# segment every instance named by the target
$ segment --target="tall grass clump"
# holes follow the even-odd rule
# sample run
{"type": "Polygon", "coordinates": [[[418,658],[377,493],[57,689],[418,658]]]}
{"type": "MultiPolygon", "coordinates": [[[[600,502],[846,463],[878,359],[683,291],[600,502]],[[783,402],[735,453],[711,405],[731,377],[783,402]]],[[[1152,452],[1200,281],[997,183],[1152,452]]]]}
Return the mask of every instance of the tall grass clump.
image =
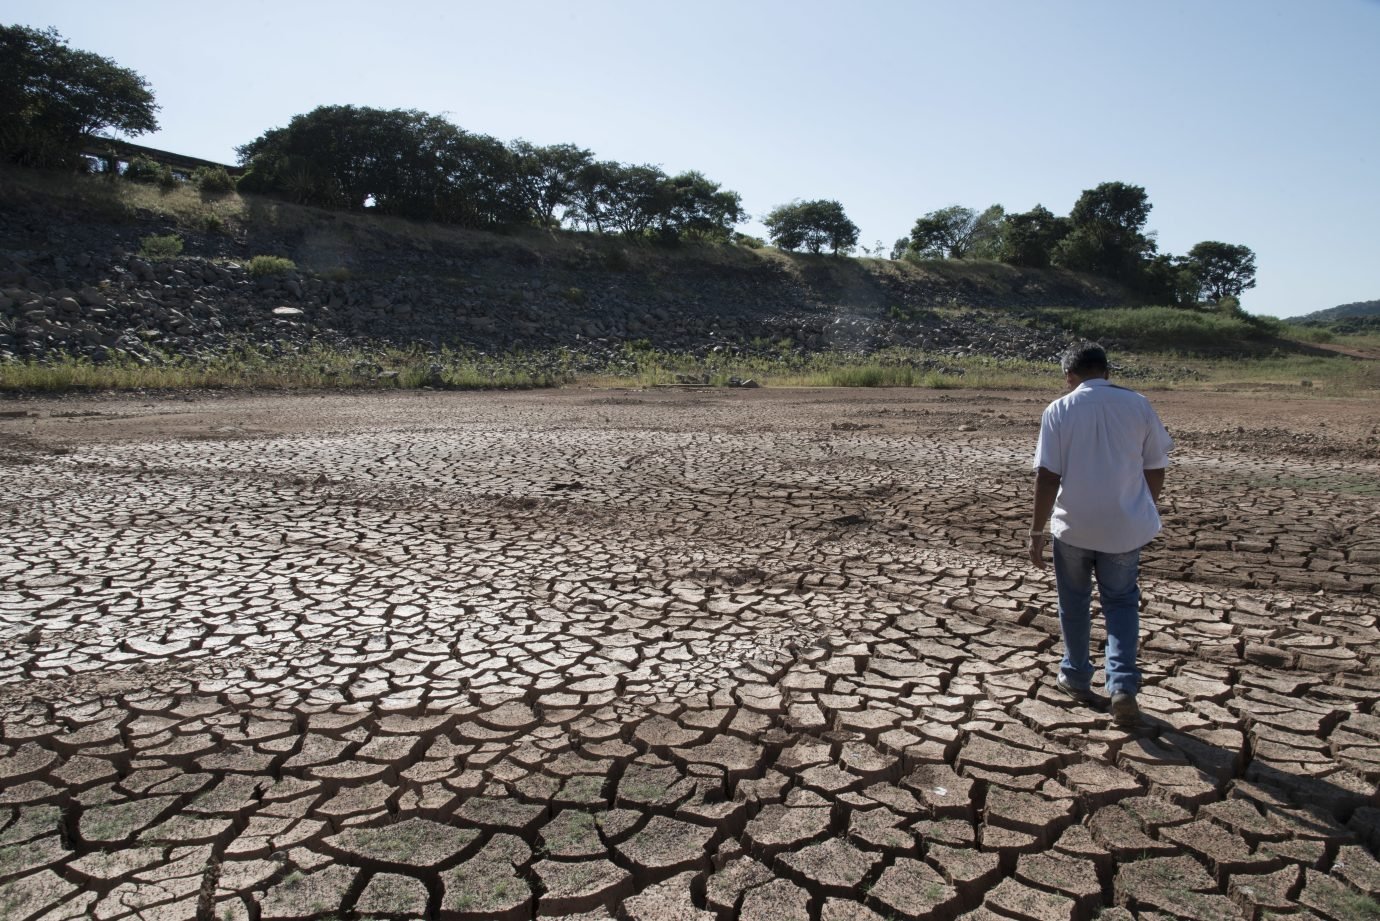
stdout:
{"type": "Polygon", "coordinates": [[[152,235],[142,238],[140,252],[141,256],[152,261],[165,261],[175,258],[183,252],[183,240],[178,234],[168,234],[166,235],[152,235]]]}
{"type": "Polygon", "coordinates": [[[259,277],[285,274],[296,269],[295,263],[289,258],[267,255],[258,255],[251,258],[247,265],[247,270],[252,276],[259,277]]]}

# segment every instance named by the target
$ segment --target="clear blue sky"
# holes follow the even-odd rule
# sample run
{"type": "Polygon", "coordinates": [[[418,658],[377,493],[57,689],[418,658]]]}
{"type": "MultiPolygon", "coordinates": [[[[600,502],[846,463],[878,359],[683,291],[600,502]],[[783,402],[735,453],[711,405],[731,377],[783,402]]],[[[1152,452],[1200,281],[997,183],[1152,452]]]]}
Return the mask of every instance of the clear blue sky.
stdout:
{"type": "Polygon", "coordinates": [[[107,56],[148,78],[158,98],[161,130],[141,142],[213,160],[234,163],[234,148],[322,104],[421,109],[502,140],[579,144],[602,158],[699,171],[739,193],[754,222],[740,229],[761,234],[760,216],[791,199],[837,198],[868,243],[892,244],[923,213],[952,204],[1023,211],[1038,203],[1066,215],[1082,190],[1112,179],[1146,187],[1161,251],[1182,254],[1202,239],[1249,245],[1258,255],[1258,286],[1243,298],[1249,311],[1285,317],[1380,296],[1380,104],[1380,0],[972,0],[861,2],[714,0],[673,4],[646,0],[416,0],[210,4],[148,0],[4,0],[0,21],[58,29],[74,46],[107,56]]]}

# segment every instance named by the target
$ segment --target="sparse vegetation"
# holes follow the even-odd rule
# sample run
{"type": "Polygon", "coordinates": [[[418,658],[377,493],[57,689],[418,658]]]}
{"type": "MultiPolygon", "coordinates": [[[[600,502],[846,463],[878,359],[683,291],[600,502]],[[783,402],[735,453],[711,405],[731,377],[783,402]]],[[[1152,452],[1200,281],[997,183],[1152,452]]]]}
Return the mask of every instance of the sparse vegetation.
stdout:
{"type": "Polygon", "coordinates": [[[235,190],[235,181],[224,167],[202,167],[197,170],[192,177],[192,181],[203,195],[216,196],[227,195],[235,190]]]}
{"type": "Polygon", "coordinates": [[[1282,324],[1272,319],[1166,307],[1141,307],[1095,310],[1062,309],[1042,312],[1076,335],[1141,351],[1162,351],[1175,352],[1240,350],[1240,343],[1271,340],[1286,332],[1282,324]]]}
{"type": "MultiPolygon", "coordinates": [[[[600,775],[577,775],[567,780],[562,790],[564,798],[584,803],[601,802],[606,778],[600,775]]],[[[588,827],[593,827],[594,821],[592,816],[587,813],[579,813],[576,820],[577,824],[582,822],[588,827]]]]}
{"type": "Polygon", "coordinates": [[[246,345],[206,359],[170,355],[158,363],[122,358],[98,364],[77,357],[48,361],[26,360],[0,364],[0,391],[57,392],[88,390],[267,389],[413,389],[426,386],[448,389],[524,389],[557,386],[574,380],[563,356],[515,354],[496,356],[446,350],[435,353],[392,348],[342,349],[321,346],[279,351],[258,345],[246,345]]]}
{"type": "Polygon", "coordinates": [[[132,158],[127,165],[122,175],[125,180],[132,182],[169,188],[176,184],[171,169],[165,165],[160,164],[145,156],[140,155],[132,158]]]}
{"type": "Polygon", "coordinates": [[[142,239],[140,253],[144,258],[154,261],[166,261],[177,257],[183,251],[183,241],[181,237],[175,234],[151,235],[142,239]]]}
{"type": "Polygon", "coordinates": [[[285,274],[296,269],[295,263],[290,259],[283,257],[267,255],[256,255],[250,259],[246,267],[250,274],[256,277],[268,276],[285,274]]]}
{"type": "MultiPolygon", "coordinates": [[[[535,352],[482,353],[469,350],[315,345],[299,348],[283,345],[245,344],[215,355],[200,358],[170,355],[154,360],[118,358],[101,363],[82,358],[29,359],[0,364],[0,392],[55,393],[73,391],[223,389],[232,390],[353,389],[528,389],[578,385],[637,388],[673,386],[725,387],[745,382],[774,387],[889,387],[1058,390],[1061,379],[1053,363],[966,356],[937,355],[909,349],[890,349],[867,355],[844,353],[803,353],[777,349],[705,356],[659,350],[644,344],[627,346],[620,355],[598,358],[563,349],[535,352]]],[[[1344,396],[1380,388],[1380,362],[1355,360],[1344,356],[1279,354],[1254,358],[1143,354],[1122,357],[1114,375],[1132,385],[1194,389],[1287,389],[1318,396],[1344,396]]]]}

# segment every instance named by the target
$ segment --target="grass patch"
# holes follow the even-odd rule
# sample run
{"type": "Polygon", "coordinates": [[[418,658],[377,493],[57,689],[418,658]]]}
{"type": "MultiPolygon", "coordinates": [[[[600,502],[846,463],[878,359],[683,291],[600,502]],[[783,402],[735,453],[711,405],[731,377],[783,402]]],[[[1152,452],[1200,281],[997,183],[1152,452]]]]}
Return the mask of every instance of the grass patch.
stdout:
{"type": "Polygon", "coordinates": [[[1078,337],[1104,342],[1113,342],[1140,351],[1199,352],[1241,351],[1244,343],[1258,343],[1276,339],[1287,333],[1284,325],[1273,319],[1166,307],[1138,307],[1088,310],[1063,309],[1043,310],[1039,313],[1057,320],[1060,325],[1078,337]]]}
{"type": "Polygon", "coordinates": [[[1297,394],[1332,397],[1354,396],[1380,389],[1380,361],[1356,359],[1341,355],[1332,356],[1288,354],[1273,354],[1255,358],[1210,359],[1191,356],[1159,356],[1164,364],[1177,366],[1185,375],[1177,385],[1184,389],[1242,390],[1288,390],[1297,394]]]}
{"type": "Polygon", "coordinates": [[[230,390],[407,389],[430,387],[445,389],[523,389],[552,387],[573,382],[574,375],[561,354],[530,355],[517,353],[499,356],[448,350],[433,353],[415,349],[383,348],[374,349],[313,346],[298,350],[246,345],[209,358],[168,357],[150,361],[125,357],[97,364],[85,358],[60,357],[52,360],[24,360],[0,364],[0,392],[56,393],[73,391],[226,389],[230,390]]]}
{"type": "Polygon", "coordinates": [[[1307,326],[1295,324],[1284,324],[1283,329],[1286,336],[1291,339],[1302,342],[1321,344],[1331,343],[1337,341],[1337,335],[1329,328],[1322,326],[1307,326]]]}
{"type": "Polygon", "coordinates": [[[254,277],[280,275],[296,270],[296,264],[289,258],[267,255],[256,255],[250,259],[246,267],[248,272],[254,277]]]}
{"type": "Polygon", "coordinates": [[[134,222],[152,215],[164,217],[189,230],[204,230],[213,223],[219,227],[242,222],[247,212],[246,200],[234,193],[214,198],[204,197],[192,183],[176,183],[168,188],[101,176],[77,176],[63,172],[0,167],[0,201],[9,206],[60,207],[72,210],[82,210],[108,220],[134,222]]]}
{"type": "Polygon", "coordinates": [[[866,355],[853,353],[803,353],[778,348],[756,354],[715,353],[702,357],[660,350],[638,343],[625,346],[622,356],[603,367],[582,372],[579,382],[597,386],[648,387],[691,385],[718,387],[745,381],[776,387],[890,387],[1008,389],[1051,386],[1060,379],[1054,364],[973,356],[955,357],[908,349],[890,349],[866,355]]]}
{"type": "Polygon", "coordinates": [[[166,261],[177,257],[183,251],[183,240],[178,234],[169,234],[167,235],[152,235],[142,238],[141,243],[140,255],[151,261],[166,261]]]}
{"type": "MultiPolygon", "coordinates": [[[[867,355],[848,353],[808,353],[774,350],[752,354],[723,352],[702,356],[658,350],[643,343],[628,346],[611,356],[594,357],[564,349],[494,354],[460,349],[428,349],[420,347],[245,344],[209,357],[159,356],[150,359],[123,357],[102,362],[70,357],[20,360],[0,364],[0,392],[54,393],[84,391],[192,390],[435,389],[481,390],[546,388],[573,385],[643,389],[667,386],[723,387],[747,381],[770,387],[844,387],[1060,391],[1064,380],[1054,363],[935,354],[909,349],[892,349],[867,355]]],[[[1113,375],[1128,386],[1182,389],[1288,391],[1295,395],[1334,397],[1362,395],[1380,389],[1380,362],[1337,356],[1283,354],[1253,359],[1213,359],[1171,353],[1126,356],[1113,375]]]]}

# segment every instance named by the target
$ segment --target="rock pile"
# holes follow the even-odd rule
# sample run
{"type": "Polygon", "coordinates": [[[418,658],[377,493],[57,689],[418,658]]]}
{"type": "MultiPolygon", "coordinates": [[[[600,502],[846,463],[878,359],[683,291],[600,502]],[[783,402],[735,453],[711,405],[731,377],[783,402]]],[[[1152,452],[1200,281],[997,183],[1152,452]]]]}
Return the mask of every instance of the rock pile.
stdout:
{"type": "Polygon", "coordinates": [[[238,240],[215,234],[186,234],[188,255],[156,262],[136,254],[149,228],[127,225],[38,227],[38,222],[0,217],[0,360],[71,354],[99,361],[112,357],[205,356],[237,342],[272,344],[375,342],[464,347],[487,351],[568,348],[595,355],[631,341],[671,351],[701,354],[724,350],[762,352],[838,350],[866,354],[894,346],[918,347],[940,355],[980,354],[1004,358],[1048,359],[1068,340],[1065,331],[1039,322],[1038,307],[1110,303],[1113,296],[1058,273],[1013,273],[1000,285],[985,287],[965,277],[947,279],[909,266],[835,259],[787,260],[743,253],[717,261],[694,251],[638,252],[636,262],[616,250],[596,252],[566,238],[543,250],[504,237],[482,243],[413,246],[392,237],[369,246],[326,247],[325,267],[319,238],[238,240]],[[249,271],[251,253],[288,251],[307,267],[264,276],[249,271]]]}

